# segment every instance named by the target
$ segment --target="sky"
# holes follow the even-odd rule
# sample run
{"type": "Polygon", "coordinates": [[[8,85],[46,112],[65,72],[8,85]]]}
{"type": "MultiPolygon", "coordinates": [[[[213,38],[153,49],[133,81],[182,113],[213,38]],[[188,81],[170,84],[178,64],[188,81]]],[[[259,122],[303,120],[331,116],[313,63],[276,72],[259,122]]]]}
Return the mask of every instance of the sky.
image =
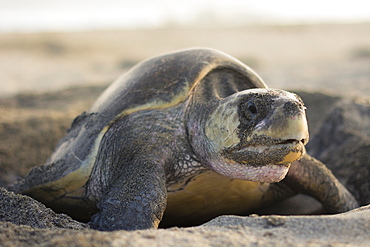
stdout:
{"type": "Polygon", "coordinates": [[[0,32],[64,31],[121,28],[156,28],[173,25],[192,26],[233,26],[258,23],[281,23],[285,24],[325,22],[353,22],[370,21],[370,1],[364,0],[341,1],[335,0],[312,0],[308,1],[286,0],[260,0],[256,1],[246,0],[188,0],[184,1],[176,0],[83,0],[0,0],[0,32]]]}

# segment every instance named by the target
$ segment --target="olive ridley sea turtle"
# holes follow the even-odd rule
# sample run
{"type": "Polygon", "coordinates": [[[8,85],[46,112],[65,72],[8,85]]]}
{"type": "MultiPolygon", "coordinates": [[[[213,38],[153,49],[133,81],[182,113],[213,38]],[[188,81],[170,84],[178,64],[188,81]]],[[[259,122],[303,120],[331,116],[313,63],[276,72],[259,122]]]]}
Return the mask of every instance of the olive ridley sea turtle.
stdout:
{"type": "Polygon", "coordinates": [[[89,222],[91,227],[102,230],[115,230],[120,229],[133,230],[175,225],[182,226],[201,223],[221,214],[246,214],[253,209],[291,196],[299,192],[311,195],[321,202],[329,213],[343,212],[357,207],[357,202],[323,164],[306,154],[304,146],[308,141],[309,137],[304,104],[297,95],[279,89],[269,89],[254,71],[239,61],[221,52],[210,49],[190,49],[152,58],[139,64],[108,87],[89,110],[78,116],[45,165],[32,169],[27,177],[13,186],[12,190],[33,197],[58,212],[64,212],[79,220],[89,222]]]}

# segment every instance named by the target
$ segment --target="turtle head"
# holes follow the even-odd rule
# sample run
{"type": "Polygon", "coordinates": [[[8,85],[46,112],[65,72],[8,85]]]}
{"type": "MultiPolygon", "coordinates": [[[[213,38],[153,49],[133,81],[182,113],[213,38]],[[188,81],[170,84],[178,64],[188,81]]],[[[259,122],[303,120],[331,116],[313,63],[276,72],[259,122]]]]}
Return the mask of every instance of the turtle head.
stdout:
{"type": "Polygon", "coordinates": [[[207,162],[211,169],[225,176],[252,181],[265,182],[277,182],[283,179],[287,173],[291,163],[301,158],[305,151],[304,145],[308,142],[309,136],[304,104],[298,95],[281,90],[260,88],[238,92],[219,101],[205,121],[204,132],[207,143],[208,153],[207,162]]]}

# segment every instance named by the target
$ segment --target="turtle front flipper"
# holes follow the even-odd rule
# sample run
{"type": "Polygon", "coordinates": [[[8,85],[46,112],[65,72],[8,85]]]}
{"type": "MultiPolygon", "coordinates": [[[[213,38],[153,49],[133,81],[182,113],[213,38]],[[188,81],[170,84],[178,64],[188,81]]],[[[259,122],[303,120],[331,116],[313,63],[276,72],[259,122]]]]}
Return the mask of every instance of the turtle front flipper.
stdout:
{"type": "Polygon", "coordinates": [[[348,211],[358,207],[359,206],[357,201],[349,191],[339,182],[328,168],[324,164],[307,154],[305,154],[302,159],[293,163],[286,178],[282,182],[287,184],[292,189],[298,192],[301,192],[312,196],[322,203],[326,210],[330,213],[339,213],[348,211]]]}
{"type": "Polygon", "coordinates": [[[120,230],[132,230],[153,228],[157,228],[159,223],[162,218],[166,205],[167,198],[164,175],[164,172],[161,165],[148,162],[143,162],[135,165],[136,172],[129,171],[122,174],[112,185],[109,190],[98,204],[100,212],[92,216],[91,221],[89,225],[93,228],[105,231],[120,230]]]}

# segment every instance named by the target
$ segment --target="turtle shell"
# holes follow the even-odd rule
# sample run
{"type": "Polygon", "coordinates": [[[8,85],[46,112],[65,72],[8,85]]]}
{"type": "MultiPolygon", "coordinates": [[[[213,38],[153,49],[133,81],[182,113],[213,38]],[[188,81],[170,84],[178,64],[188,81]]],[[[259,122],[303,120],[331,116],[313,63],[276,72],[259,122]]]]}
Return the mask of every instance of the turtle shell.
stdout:
{"type": "MultiPolygon", "coordinates": [[[[137,65],[107,88],[97,100],[90,110],[82,114],[75,119],[66,136],[61,140],[56,149],[45,165],[33,169],[23,183],[19,184],[18,191],[31,196],[46,203],[65,196],[77,198],[84,197],[84,186],[88,180],[93,169],[98,151],[105,147],[100,147],[100,142],[108,129],[116,120],[137,111],[150,109],[165,108],[184,102],[201,83],[203,78],[213,71],[218,70],[227,70],[238,74],[241,79],[236,86],[233,82],[224,82],[220,79],[216,82],[208,82],[208,89],[196,97],[205,97],[206,92],[219,90],[225,97],[237,91],[253,88],[266,86],[258,76],[248,67],[239,61],[221,52],[210,49],[190,49],[152,58],[137,65]]],[[[213,94],[206,96],[211,98],[213,94]]]]}

